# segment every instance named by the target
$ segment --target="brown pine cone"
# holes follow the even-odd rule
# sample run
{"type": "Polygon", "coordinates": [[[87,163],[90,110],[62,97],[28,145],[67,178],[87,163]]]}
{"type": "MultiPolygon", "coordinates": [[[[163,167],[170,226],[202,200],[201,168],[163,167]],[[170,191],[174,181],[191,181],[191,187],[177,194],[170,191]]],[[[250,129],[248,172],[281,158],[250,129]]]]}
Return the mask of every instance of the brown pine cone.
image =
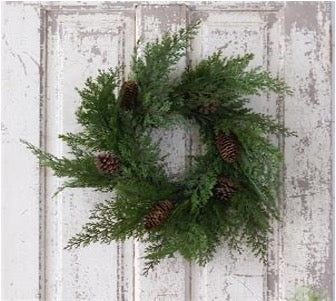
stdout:
{"type": "Polygon", "coordinates": [[[136,82],[134,81],[127,81],[125,82],[124,82],[121,88],[120,93],[121,100],[120,105],[121,107],[127,110],[131,110],[135,108],[137,102],[138,90],[138,86],[136,82]]]}
{"type": "Polygon", "coordinates": [[[156,227],[163,223],[168,217],[174,207],[172,202],[169,200],[163,200],[153,206],[152,210],[145,216],[144,221],[144,226],[146,230],[151,230],[156,227]]]}
{"type": "Polygon", "coordinates": [[[119,158],[115,155],[111,153],[101,152],[103,153],[98,154],[95,159],[96,166],[99,171],[106,174],[115,174],[119,172],[121,166],[119,158]]]}
{"type": "Polygon", "coordinates": [[[214,193],[216,198],[222,201],[228,201],[237,190],[238,189],[238,185],[227,178],[225,177],[219,177],[217,183],[217,184],[214,189],[214,193]]]}
{"type": "Polygon", "coordinates": [[[236,161],[237,160],[240,153],[240,149],[239,144],[237,138],[233,133],[228,134],[222,133],[224,132],[219,132],[215,139],[216,141],[216,145],[221,157],[225,162],[232,163],[236,161]]]}
{"type": "Polygon", "coordinates": [[[199,111],[197,112],[204,114],[204,115],[208,115],[216,112],[217,108],[217,105],[213,103],[212,104],[204,105],[199,106],[197,110],[199,111]]]}

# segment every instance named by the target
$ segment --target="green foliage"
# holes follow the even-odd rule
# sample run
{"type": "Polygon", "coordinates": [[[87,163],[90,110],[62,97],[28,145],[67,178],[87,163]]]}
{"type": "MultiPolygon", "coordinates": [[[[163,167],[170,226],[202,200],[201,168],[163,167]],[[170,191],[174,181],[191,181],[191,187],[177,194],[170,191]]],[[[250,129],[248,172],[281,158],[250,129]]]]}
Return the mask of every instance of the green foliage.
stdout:
{"type": "Polygon", "coordinates": [[[191,40],[197,32],[199,21],[186,29],[182,28],[176,33],[171,35],[165,34],[161,40],[157,40],[153,43],[147,43],[143,51],[143,55],[139,57],[135,55],[131,66],[132,73],[130,77],[138,83],[140,90],[141,105],[138,111],[141,122],[146,127],[162,127],[168,124],[166,122],[174,117],[171,113],[171,108],[173,100],[169,95],[173,87],[171,84],[170,74],[176,64],[185,54],[191,40]]]}
{"type": "Polygon", "coordinates": [[[73,159],[69,159],[65,157],[59,158],[45,152],[25,141],[21,141],[39,158],[41,165],[51,168],[53,171],[55,176],[68,178],[67,179],[56,193],[59,192],[65,188],[88,187],[94,188],[101,191],[111,191],[115,184],[115,180],[108,176],[98,172],[94,162],[94,158],[92,154],[87,153],[80,155],[79,154],[73,159]]]}
{"type": "Polygon", "coordinates": [[[271,220],[279,217],[277,202],[278,173],[281,162],[281,152],[266,139],[267,135],[276,134],[288,136],[293,134],[268,115],[257,113],[246,107],[249,96],[267,92],[276,93],[282,97],[291,92],[285,83],[259,68],[246,69],[253,58],[252,54],[224,59],[219,51],[192,67],[188,67],[179,77],[172,78],[171,71],[184,55],[200,24],[197,23],[172,35],[166,34],[162,39],[145,45],[142,57],[133,56],[130,78],[139,84],[138,106],[132,111],[124,111],[120,106],[120,98],[115,94],[119,84],[118,69],[100,70],[96,79],[88,79],[83,89],[78,91],[82,101],[75,117],[83,129],[80,133],[67,133],[59,137],[69,146],[72,159],[64,157],[58,158],[26,142],[29,149],[40,159],[41,165],[51,168],[56,176],[67,178],[62,187],[92,187],[98,190],[114,192],[115,199],[99,203],[92,212],[90,219],[80,233],[71,238],[66,248],[84,246],[94,242],[108,243],[133,237],[146,243],[146,273],[163,259],[179,253],[186,259],[204,266],[214,255],[216,249],[224,240],[232,251],[241,251],[245,244],[261,259],[266,260],[268,235],[271,231],[271,220]],[[191,158],[190,166],[182,179],[176,181],[164,172],[164,158],[160,157],[159,147],[151,141],[151,132],[153,128],[169,127],[183,117],[185,124],[195,123],[199,124],[204,153],[191,158]],[[221,160],[215,145],[215,136],[219,131],[236,134],[242,151],[237,162],[230,164],[221,160]],[[174,201],[174,208],[167,220],[152,231],[146,231],[143,224],[144,218],[155,204],[166,199],[174,201]],[[117,175],[101,174],[96,168],[94,159],[98,151],[111,151],[120,158],[121,170],[117,175]],[[239,184],[239,189],[227,203],[217,200],[213,192],[219,176],[225,176],[239,184]],[[215,103],[217,111],[208,115],[200,113],[199,106],[215,103]]]}
{"type": "Polygon", "coordinates": [[[289,301],[326,301],[327,299],[326,294],[319,291],[311,287],[302,287],[298,289],[293,297],[294,298],[286,299],[289,301]]]}
{"type": "MultiPolygon", "coordinates": [[[[99,70],[99,73],[96,79],[88,78],[83,89],[81,90],[77,89],[82,101],[81,100],[81,105],[76,113],[78,123],[82,125],[85,129],[86,137],[95,141],[94,146],[99,149],[106,150],[114,150],[116,146],[118,137],[118,121],[117,114],[118,108],[114,91],[117,87],[119,83],[118,78],[118,70],[109,69],[107,72],[99,70]]],[[[73,139],[69,139],[66,141],[74,141],[73,139]]]]}

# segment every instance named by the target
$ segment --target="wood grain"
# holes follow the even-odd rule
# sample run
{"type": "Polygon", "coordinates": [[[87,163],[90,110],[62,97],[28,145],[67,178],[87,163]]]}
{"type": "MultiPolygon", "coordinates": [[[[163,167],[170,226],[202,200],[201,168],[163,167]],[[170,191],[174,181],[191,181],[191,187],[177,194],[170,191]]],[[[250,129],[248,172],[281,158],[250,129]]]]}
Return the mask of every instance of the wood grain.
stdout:
{"type": "MultiPolygon", "coordinates": [[[[128,64],[134,45],[134,39],[125,39],[134,36],[134,11],[112,10],[108,12],[92,12],[84,10],[76,11],[65,11],[61,9],[48,11],[46,21],[47,32],[46,51],[46,122],[45,135],[47,151],[59,156],[67,154],[68,149],[56,138],[60,133],[69,132],[76,132],[80,130],[74,117],[75,111],[79,104],[79,97],[73,87],[82,87],[85,80],[88,76],[96,76],[98,68],[104,69],[128,64]]],[[[88,218],[89,212],[97,202],[113,198],[112,194],[99,194],[90,189],[82,189],[66,190],[60,193],[55,199],[52,196],[60,184],[60,180],[53,177],[47,170],[46,195],[46,229],[45,252],[46,260],[45,267],[45,299],[50,300],[107,300],[116,299],[121,295],[122,261],[121,253],[122,245],[116,243],[108,246],[96,245],[70,251],[62,250],[69,238],[79,231],[88,218]]]]}
{"type": "Polygon", "coordinates": [[[1,105],[2,113],[2,165],[1,169],[2,178],[1,233],[2,242],[1,246],[2,300],[21,300],[26,299],[35,300],[39,299],[40,256],[39,233],[42,229],[40,221],[40,186],[42,181],[37,160],[31,156],[20,142],[20,139],[28,140],[33,143],[39,145],[40,141],[40,66],[40,10],[35,7],[23,5],[19,3],[6,4],[2,3],[2,100],[1,105]]]}
{"type": "MultiPolygon", "coordinates": [[[[2,162],[3,187],[2,196],[2,299],[7,300],[158,300],[163,301],[193,300],[282,301],[291,296],[296,288],[305,284],[328,291],[328,300],[332,300],[332,247],[333,201],[332,178],[332,120],[330,4],[325,2],[140,2],[7,2],[3,4],[2,128],[3,142],[2,162]],[[73,88],[82,86],[86,77],[96,75],[97,69],[127,64],[138,38],[144,43],[159,37],[166,31],[174,31],[197,19],[202,19],[202,26],[186,58],[193,64],[220,49],[227,56],[252,52],[256,54],[253,65],[260,65],[274,74],[284,78],[293,89],[295,95],[283,99],[271,94],[260,97],[251,97],[251,105],[257,111],[272,114],[282,123],[297,132],[298,136],[286,140],[270,137],[283,151],[285,160],[282,172],[279,199],[283,222],[274,224],[274,232],[269,241],[269,263],[265,267],[246,250],[242,255],[229,254],[224,243],[218,250],[214,260],[204,268],[186,262],[179,257],[165,261],[146,279],[142,274],[144,245],[131,240],[107,246],[99,244],[69,252],[63,250],[66,241],[82,227],[94,203],[114,196],[99,194],[87,189],[66,190],[56,198],[51,198],[61,181],[39,167],[37,160],[19,144],[19,138],[25,139],[57,155],[67,154],[68,149],[57,140],[58,133],[80,130],[73,116],[80,100],[73,88]]],[[[201,151],[197,129],[177,128],[173,131],[155,131],[152,138],[161,140],[162,153],[168,154],[168,172],[179,177],[188,163],[187,155],[201,151]]],[[[181,60],[176,72],[184,68],[187,60],[181,60]]],[[[126,67],[123,77],[127,77],[129,71],[126,67]]]]}

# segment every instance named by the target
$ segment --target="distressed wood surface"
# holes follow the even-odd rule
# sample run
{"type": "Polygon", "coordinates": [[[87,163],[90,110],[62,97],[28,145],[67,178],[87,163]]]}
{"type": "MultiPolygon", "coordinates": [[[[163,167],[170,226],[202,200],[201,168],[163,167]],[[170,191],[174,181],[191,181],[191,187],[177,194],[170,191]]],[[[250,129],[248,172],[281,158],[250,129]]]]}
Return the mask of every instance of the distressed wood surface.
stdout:
{"type": "Polygon", "coordinates": [[[2,5],[2,101],[1,105],[2,123],[2,163],[1,172],[2,176],[1,205],[1,276],[2,300],[38,300],[39,296],[40,256],[39,235],[41,228],[40,217],[40,191],[41,183],[38,162],[31,156],[20,142],[20,138],[28,140],[37,145],[40,143],[40,36],[40,10],[30,6],[23,6],[19,3],[13,3],[9,5],[2,5]]]}
{"type": "Polygon", "coordinates": [[[298,138],[286,140],[284,146],[285,157],[283,217],[284,221],[281,227],[281,248],[279,268],[279,281],[280,289],[279,298],[282,299],[292,291],[294,287],[304,284],[309,284],[317,288],[326,290],[331,301],[333,275],[332,232],[333,206],[332,182],[332,115],[331,80],[331,66],[330,3],[322,2],[298,3],[287,3],[284,13],[285,22],[284,33],[286,43],[285,48],[285,78],[294,88],[294,95],[286,99],[284,105],[284,123],[298,133],[298,138]]]}
{"type": "MultiPolygon", "coordinates": [[[[278,30],[279,10],[259,11],[231,11],[224,9],[212,10],[205,8],[199,8],[190,14],[192,19],[202,19],[202,26],[198,36],[193,42],[190,57],[193,63],[205,58],[220,49],[226,57],[251,52],[256,55],[252,65],[261,66],[275,74],[279,74],[281,65],[271,63],[279,61],[278,53],[271,51],[272,47],[279,48],[281,41],[278,30]]],[[[265,267],[248,250],[242,255],[235,254],[230,256],[224,243],[214,260],[203,269],[194,266],[195,277],[197,280],[196,285],[192,285],[193,300],[263,300],[265,279],[266,279],[265,267]]],[[[277,99],[272,95],[251,98],[251,104],[256,111],[273,114],[278,110],[277,99]]]]}
{"type": "MultiPolygon", "coordinates": [[[[155,4],[151,3],[73,2],[8,2],[3,5],[3,102],[2,106],[3,160],[2,174],[6,176],[3,183],[2,223],[6,228],[2,232],[3,289],[2,296],[4,300],[146,300],[165,301],[193,300],[282,301],[291,296],[296,288],[302,285],[309,285],[328,291],[328,300],[332,300],[332,194],[331,163],[332,153],[331,136],[330,3],[279,2],[239,3],[228,2],[200,3],[175,2],[155,4]],[[247,250],[241,255],[230,256],[224,243],[218,250],[214,260],[202,268],[184,261],[181,257],[164,261],[147,278],[142,275],[144,245],[131,240],[106,246],[98,244],[72,251],[64,251],[63,247],[71,236],[79,231],[95,203],[114,196],[94,192],[88,189],[65,190],[54,199],[50,198],[61,182],[48,171],[40,170],[37,161],[19,143],[19,138],[25,139],[57,155],[67,154],[67,149],[56,137],[61,133],[80,130],[73,116],[80,100],[73,87],[81,87],[88,76],[95,76],[97,69],[128,64],[136,40],[149,41],[161,36],[165,31],[174,31],[197,19],[202,19],[202,27],[186,57],[193,65],[220,48],[226,56],[255,52],[254,66],[260,65],[274,74],[285,78],[294,91],[294,96],[281,99],[272,94],[251,98],[252,107],[257,111],[271,114],[284,124],[297,132],[298,137],[286,139],[269,138],[283,149],[285,159],[279,196],[283,222],[275,225],[269,245],[269,264],[265,267],[247,250]]],[[[178,128],[173,131],[155,131],[152,138],[161,140],[162,153],[168,154],[168,172],[175,176],[181,176],[186,165],[188,154],[201,151],[196,128],[186,129],[178,128]]],[[[183,69],[187,61],[182,59],[176,72],[183,69]]]]}
{"type": "MultiPolygon", "coordinates": [[[[96,76],[98,67],[102,69],[127,64],[134,46],[134,39],[128,37],[134,37],[134,12],[116,9],[108,12],[101,12],[89,13],[85,9],[78,11],[64,11],[60,9],[47,12],[46,19],[46,71],[46,114],[47,125],[45,130],[46,144],[46,150],[60,156],[66,154],[67,150],[57,137],[62,132],[77,132],[79,128],[74,118],[74,114],[79,104],[79,99],[74,87],[82,87],[83,83],[88,76],[96,76]]],[[[98,194],[89,189],[82,189],[66,190],[53,199],[51,197],[60,184],[60,180],[47,174],[46,193],[46,262],[45,266],[46,276],[45,299],[50,300],[106,300],[117,299],[120,294],[118,285],[120,284],[120,254],[121,244],[115,244],[104,246],[98,244],[68,252],[63,249],[69,238],[79,231],[88,218],[89,212],[97,202],[113,197],[106,194],[98,194]]]]}
{"type": "MultiPolygon", "coordinates": [[[[134,300],[155,300],[159,301],[164,300],[170,301],[185,300],[185,291],[188,286],[188,279],[186,275],[188,264],[179,256],[176,258],[166,260],[157,266],[157,268],[146,277],[142,275],[144,266],[144,245],[136,241],[134,245],[135,250],[134,263],[135,270],[133,275],[134,283],[134,289],[133,296],[134,300]]],[[[137,15],[137,34],[136,39],[142,41],[142,45],[148,41],[152,41],[157,38],[160,38],[162,34],[168,31],[175,31],[182,27],[186,26],[187,11],[185,6],[176,5],[164,6],[166,5],[155,6],[143,4],[136,7],[137,15]]],[[[168,165],[167,172],[173,176],[179,176],[183,171],[188,153],[187,145],[188,141],[187,131],[177,127],[175,130],[163,131],[154,131],[153,136],[154,140],[160,140],[160,146],[163,154],[168,155],[167,159],[168,165]]],[[[184,60],[179,63],[179,70],[185,66],[184,60]]],[[[137,55],[141,55],[141,48],[140,48],[137,55]]]]}

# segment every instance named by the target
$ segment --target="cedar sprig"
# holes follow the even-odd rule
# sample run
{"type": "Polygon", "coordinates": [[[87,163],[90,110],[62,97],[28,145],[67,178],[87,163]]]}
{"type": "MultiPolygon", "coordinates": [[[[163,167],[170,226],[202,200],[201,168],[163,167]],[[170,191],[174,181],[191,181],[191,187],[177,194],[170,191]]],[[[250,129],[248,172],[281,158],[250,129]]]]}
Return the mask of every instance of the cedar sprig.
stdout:
{"type": "Polygon", "coordinates": [[[141,98],[141,122],[146,127],[165,127],[173,121],[175,116],[171,112],[172,100],[169,96],[172,89],[170,74],[180,59],[186,55],[186,51],[193,37],[196,35],[200,22],[198,21],[185,28],[181,28],[177,33],[171,34],[165,34],[160,40],[158,39],[154,42],[145,44],[142,55],[134,55],[132,59],[130,79],[136,81],[139,86],[139,98],[141,98]]]}

